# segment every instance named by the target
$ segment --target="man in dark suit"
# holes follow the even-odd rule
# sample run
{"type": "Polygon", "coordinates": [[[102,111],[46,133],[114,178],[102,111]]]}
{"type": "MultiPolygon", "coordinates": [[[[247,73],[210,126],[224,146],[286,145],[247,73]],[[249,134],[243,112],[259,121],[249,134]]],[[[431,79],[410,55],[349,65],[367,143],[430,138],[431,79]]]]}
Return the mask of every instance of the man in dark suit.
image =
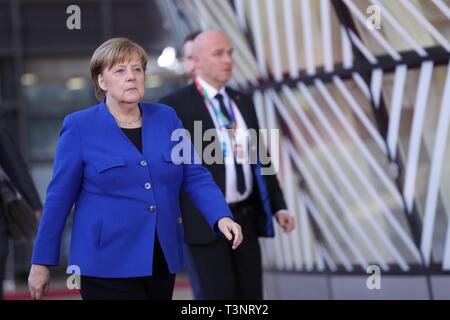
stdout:
{"type": "Polygon", "coordinates": [[[224,194],[237,222],[241,224],[244,240],[240,248],[233,253],[225,239],[219,238],[207,229],[207,223],[192,203],[183,194],[181,203],[185,224],[185,239],[191,251],[200,282],[203,296],[207,299],[262,299],[262,269],[260,248],[258,240],[259,236],[273,237],[272,214],[287,234],[295,227],[293,217],[288,213],[281,189],[275,175],[261,175],[262,165],[259,161],[253,162],[245,161],[252,157],[247,154],[259,145],[257,141],[251,141],[250,146],[246,144],[245,132],[249,129],[260,131],[253,103],[250,97],[225,87],[226,83],[230,80],[233,66],[232,49],[229,39],[223,32],[211,30],[202,33],[194,40],[194,60],[197,77],[193,83],[160,100],[161,102],[173,107],[182,121],[184,126],[195,140],[196,127],[200,124],[202,136],[209,129],[214,129],[212,149],[208,141],[194,142],[197,152],[204,157],[210,149],[219,150],[213,155],[214,161],[204,158],[204,165],[211,173],[224,194]]]}
{"type": "MultiPolygon", "coordinates": [[[[28,172],[27,166],[11,137],[6,130],[1,122],[0,124],[0,166],[9,177],[11,181],[14,185],[35,211],[36,218],[38,219],[41,211],[42,205],[32,180],[28,172]]],[[[0,198],[0,299],[3,299],[3,282],[8,252],[8,230],[4,215],[4,209],[0,198]]]]}
{"type": "Polygon", "coordinates": [[[194,41],[197,36],[202,32],[199,31],[195,31],[186,36],[183,43],[183,62],[186,76],[188,77],[188,83],[191,83],[195,78],[195,68],[194,64],[193,51],[194,41]]]}

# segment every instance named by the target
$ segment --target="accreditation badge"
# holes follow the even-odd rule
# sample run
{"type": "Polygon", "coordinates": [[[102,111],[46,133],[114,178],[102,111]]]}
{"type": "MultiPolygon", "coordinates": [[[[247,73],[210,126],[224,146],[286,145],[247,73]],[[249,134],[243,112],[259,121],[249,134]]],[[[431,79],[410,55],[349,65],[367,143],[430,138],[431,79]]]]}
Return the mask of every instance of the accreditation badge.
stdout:
{"type": "Polygon", "coordinates": [[[236,156],[237,162],[242,164],[243,163],[245,162],[245,149],[243,144],[241,143],[236,143],[235,149],[236,151],[236,156]]]}
{"type": "Polygon", "coordinates": [[[222,147],[223,155],[223,159],[226,159],[228,155],[228,150],[226,141],[222,141],[221,145],[222,147]]]}

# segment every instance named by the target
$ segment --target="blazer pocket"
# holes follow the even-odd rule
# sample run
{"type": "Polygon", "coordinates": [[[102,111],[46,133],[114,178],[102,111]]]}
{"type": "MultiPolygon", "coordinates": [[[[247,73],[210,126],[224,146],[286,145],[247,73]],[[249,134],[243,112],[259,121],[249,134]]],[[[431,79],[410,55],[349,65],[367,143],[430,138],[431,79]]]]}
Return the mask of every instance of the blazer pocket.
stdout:
{"type": "Polygon", "coordinates": [[[126,162],[125,162],[124,158],[118,157],[116,158],[110,158],[95,162],[95,167],[98,173],[101,173],[115,167],[122,167],[126,166],[126,162]]]}
{"type": "Polygon", "coordinates": [[[168,152],[163,152],[162,155],[163,160],[166,162],[172,163],[177,165],[182,163],[183,161],[183,159],[182,158],[178,156],[172,157],[172,152],[170,151],[166,151],[168,152]]]}

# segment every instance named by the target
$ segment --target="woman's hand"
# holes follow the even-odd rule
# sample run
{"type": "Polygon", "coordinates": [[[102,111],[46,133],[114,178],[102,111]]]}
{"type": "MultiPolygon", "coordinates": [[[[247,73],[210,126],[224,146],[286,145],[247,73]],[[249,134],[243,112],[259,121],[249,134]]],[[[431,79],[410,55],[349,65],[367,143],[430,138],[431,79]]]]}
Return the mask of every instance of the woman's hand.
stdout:
{"type": "Polygon", "coordinates": [[[32,299],[36,300],[40,300],[47,296],[49,290],[50,276],[50,271],[48,267],[43,265],[38,265],[32,264],[30,272],[28,279],[28,284],[30,292],[32,299]]]}
{"type": "Polygon", "coordinates": [[[220,231],[224,234],[227,239],[231,241],[232,240],[234,235],[234,240],[232,245],[232,249],[236,249],[242,242],[243,241],[243,237],[241,229],[241,226],[228,217],[223,217],[225,218],[221,218],[218,222],[218,227],[220,231]]]}

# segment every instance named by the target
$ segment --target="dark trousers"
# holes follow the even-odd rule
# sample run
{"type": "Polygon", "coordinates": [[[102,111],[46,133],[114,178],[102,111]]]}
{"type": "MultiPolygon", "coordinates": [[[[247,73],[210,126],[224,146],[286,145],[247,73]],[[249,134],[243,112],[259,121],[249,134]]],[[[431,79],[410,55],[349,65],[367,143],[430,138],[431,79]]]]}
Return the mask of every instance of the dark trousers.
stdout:
{"type": "Polygon", "coordinates": [[[114,278],[110,279],[106,278],[98,278],[83,276],[81,276],[81,296],[83,300],[171,300],[174,286],[175,278],[175,274],[170,274],[165,276],[155,276],[131,278],[114,278]]]}
{"type": "Polygon", "coordinates": [[[3,282],[5,274],[6,266],[7,259],[8,255],[9,244],[7,226],[3,211],[3,208],[1,204],[1,198],[0,200],[0,300],[3,300],[4,296],[3,295],[3,282]]]}
{"type": "Polygon", "coordinates": [[[235,250],[232,249],[230,243],[225,239],[219,238],[214,243],[206,245],[190,245],[190,247],[196,270],[199,278],[204,299],[213,300],[234,300],[238,299],[251,300],[258,300],[262,299],[262,270],[260,246],[258,242],[256,212],[251,208],[232,210],[236,221],[241,226],[244,237],[242,244],[235,250]]]}
{"type": "Polygon", "coordinates": [[[175,274],[170,274],[169,270],[157,237],[155,235],[155,244],[153,264],[153,272],[152,276],[145,277],[123,278],[102,278],[85,276],[81,276],[81,288],[80,292],[83,300],[171,300],[172,298],[175,281],[175,274]]]}

